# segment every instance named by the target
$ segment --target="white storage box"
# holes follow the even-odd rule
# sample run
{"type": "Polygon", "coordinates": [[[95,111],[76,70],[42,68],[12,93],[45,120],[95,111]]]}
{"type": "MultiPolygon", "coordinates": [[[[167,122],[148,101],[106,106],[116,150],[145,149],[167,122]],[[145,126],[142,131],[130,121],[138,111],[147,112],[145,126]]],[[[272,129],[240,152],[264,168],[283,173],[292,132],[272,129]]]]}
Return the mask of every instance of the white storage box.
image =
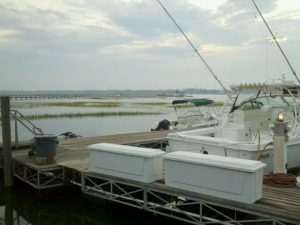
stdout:
{"type": "Polygon", "coordinates": [[[149,183],[162,179],[163,175],[163,160],[162,155],[166,153],[160,150],[144,148],[113,144],[105,143],[100,144],[95,144],[88,147],[90,150],[90,171],[123,178],[149,183]]]}
{"type": "Polygon", "coordinates": [[[236,201],[250,204],[261,198],[262,194],[262,190],[263,168],[266,166],[262,162],[250,160],[203,154],[183,151],[179,151],[166,154],[164,157],[165,173],[165,184],[168,186],[177,188],[208,195],[236,201]]]}

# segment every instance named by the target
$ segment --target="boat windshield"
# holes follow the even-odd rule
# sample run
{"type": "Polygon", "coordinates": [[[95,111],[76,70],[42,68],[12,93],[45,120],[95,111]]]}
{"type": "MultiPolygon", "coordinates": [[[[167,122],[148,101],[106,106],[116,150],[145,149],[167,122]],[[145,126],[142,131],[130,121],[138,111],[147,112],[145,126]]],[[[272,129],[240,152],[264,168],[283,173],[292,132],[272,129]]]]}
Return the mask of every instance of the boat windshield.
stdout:
{"type": "Polygon", "coordinates": [[[232,96],[235,96],[233,103],[233,105],[229,105],[230,109],[229,113],[231,113],[238,109],[241,110],[249,110],[253,109],[268,108],[265,106],[274,107],[284,107],[282,108],[288,107],[288,108],[292,107],[294,111],[294,115],[298,115],[298,111],[300,107],[300,85],[288,84],[282,83],[284,84],[248,84],[234,85],[231,87],[233,92],[232,96]]]}
{"type": "Polygon", "coordinates": [[[272,95],[264,95],[260,96],[255,96],[249,97],[245,100],[238,102],[235,104],[234,110],[239,109],[244,110],[259,109],[263,107],[264,106],[276,106],[280,107],[293,105],[294,100],[292,96],[272,95]]]}
{"type": "MultiPolygon", "coordinates": [[[[236,108],[239,109],[245,110],[254,109],[259,109],[263,107],[264,106],[288,106],[292,103],[289,100],[281,96],[271,96],[273,97],[267,96],[263,96],[261,97],[257,97],[246,100],[248,101],[244,101],[236,108]]],[[[291,98],[290,100],[292,100],[291,98]]]]}

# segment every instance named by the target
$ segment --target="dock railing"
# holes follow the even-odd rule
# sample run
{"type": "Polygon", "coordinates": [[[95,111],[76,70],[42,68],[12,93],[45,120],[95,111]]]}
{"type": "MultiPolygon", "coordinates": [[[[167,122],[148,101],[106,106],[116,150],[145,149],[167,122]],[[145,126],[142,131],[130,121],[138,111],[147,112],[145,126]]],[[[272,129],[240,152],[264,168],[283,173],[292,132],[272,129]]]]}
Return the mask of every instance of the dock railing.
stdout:
{"type": "Polygon", "coordinates": [[[12,110],[11,109],[10,114],[14,121],[15,133],[15,147],[18,148],[19,146],[19,141],[18,126],[18,122],[21,124],[29,131],[34,135],[42,135],[43,133],[42,129],[34,125],[28,118],[18,111],[16,110],[12,110]]]}

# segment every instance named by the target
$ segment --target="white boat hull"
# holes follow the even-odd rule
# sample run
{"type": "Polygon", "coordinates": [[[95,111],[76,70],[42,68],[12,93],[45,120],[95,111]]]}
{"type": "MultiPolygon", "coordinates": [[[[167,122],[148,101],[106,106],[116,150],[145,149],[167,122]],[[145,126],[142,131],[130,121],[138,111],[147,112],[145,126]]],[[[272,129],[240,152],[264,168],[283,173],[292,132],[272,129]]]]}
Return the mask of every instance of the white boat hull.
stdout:
{"type": "MultiPolygon", "coordinates": [[[[271,172],[273,168],[273,146],[268,144],[272,139],[267,140],[263,141],[258,145],[258,143],[244,142],[234,141],[223,138],[210,137],[216,132],[216,128],[209,128],[205,129],[201,129],[197,130],[178,133],[169,134],[168,139],[169,145],[169,149],[171,152],[176,151],[185,151],[196,152],[205,154],[222,156],[246,159],[253,160],[259,160],[266,164],[265,172],[271,172]],[[266,146],[266,147],[263,151],[262,149],[266,146]]],[[[289,168],[300,167],[300,137],[296,138],[290,138],[287,148],[287,157],[288,163],[287,167],[289,168]]]]}

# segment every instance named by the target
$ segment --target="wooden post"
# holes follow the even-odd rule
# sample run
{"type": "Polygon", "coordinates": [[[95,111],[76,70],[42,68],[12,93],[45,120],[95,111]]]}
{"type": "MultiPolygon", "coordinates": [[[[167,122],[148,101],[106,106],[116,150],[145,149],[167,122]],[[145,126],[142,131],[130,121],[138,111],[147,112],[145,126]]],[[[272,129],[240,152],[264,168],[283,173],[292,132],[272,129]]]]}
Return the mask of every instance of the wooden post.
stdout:
{"type": "MultiPolygon", "coordinates": [[[[5,225],[14,225],[14,216],[13,199],[14,201],[13,196],[10,190],[6,190],[4,194],[5,204],[5,208],[4,219],[5,225]]],[[[17,220],[16,222],[18,223],[17,220]]]]}
{"type": "Polygon", "coordinates": [[[1,97],[1,112],[2,128],[3,152],[4,172],[4,186],[9,187],[13,185],[12,161],[12,157],[11,138],[10,115],[10,101],[9,97],[1,97]]]}

